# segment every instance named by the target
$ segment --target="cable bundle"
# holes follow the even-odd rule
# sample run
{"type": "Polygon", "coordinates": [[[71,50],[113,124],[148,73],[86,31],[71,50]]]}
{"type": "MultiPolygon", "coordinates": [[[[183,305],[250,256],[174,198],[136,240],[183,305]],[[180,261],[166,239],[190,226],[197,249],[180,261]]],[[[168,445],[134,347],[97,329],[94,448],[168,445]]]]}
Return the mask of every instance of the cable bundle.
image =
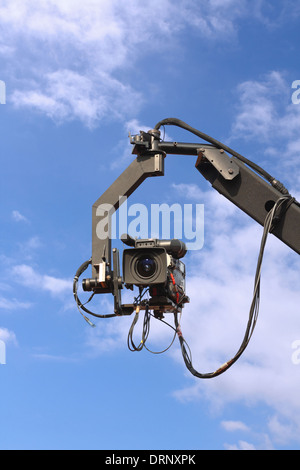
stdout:
{"type": "Polygon", "coordinates": [[[294,198],[286,196],[279,198],[267,215],[265,221],[256,270],[253,295],[253,299],[250,307],[249,318],[244,337],[240,347],[235,356],[224,364],[214,372],[210,373],[200,373],[195,370],[192,363],[191,351],[182,334],[177,314],[174,315],[176,328],[184,361],[189,371],[195,376],[203,379],[216,377],[229,369],[239,358],[245,350],[251,338],[256,325],[259,311],[260,291],[261,270],[264,251],[268,235],[272,230],[274,225],[278,220],[278,211],[283,208],[285,211],[294,198]]]}
{"type": "Polygon", "coordinates": [[[78,296],[78,281],[80,277],[86,270],[92,262],[92,261],[91,257],[90,259],[84,262],[78,269],[74,277],[73,282],[73,293],[77,307],[80,313],[90,326],[95,327],[95,326],[86,315],[83,314],[82,310],[87,313],[95,317],[100,318],[110,318],[118,316],[117,314],[102,314],[104,315],[94,313],[85,307],[85,305],[91,301],[95,293],[93,291],[93,293],[87,301],[83,304],[80,300],[78,296]]]}
{"type": "Polygon", "coordinates": [[[140,309],[142,302],[141,303],[142,293],[139,297],[139,302],[136,307],[135,315],[128,334],[127,344],[130,351],[141,351],[144,347],[148,351],[153,354],[161,354],[165,352],[170,349],[173,344],[176,337],[176,330],[173,326],[166,322],[160,317],[157,317],[150,312],[148,301],[142,303],[144,308],[145,308],[145,312],[143,321],[142,338],[138,346],[136,346],[133,339],[133,335],[134,329],[139,319],[140,309]],[[168,347],[161,351],[156,352],[151,350],[146,346],[146,342],[148,338],[150,330],[150,324],[151,316],[165,324],[174,330],[174,336],[171,342],[168,347]]]}

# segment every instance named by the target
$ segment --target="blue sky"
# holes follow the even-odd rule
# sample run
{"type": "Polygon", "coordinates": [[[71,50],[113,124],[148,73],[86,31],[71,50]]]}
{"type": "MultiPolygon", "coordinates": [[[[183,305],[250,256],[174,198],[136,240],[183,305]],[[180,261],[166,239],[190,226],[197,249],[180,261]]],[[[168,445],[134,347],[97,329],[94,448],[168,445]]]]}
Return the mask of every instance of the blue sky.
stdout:
{"type": "MultiPolygon", "coordinates": [[[[262,296],[259,320],[252,340],[244,355],[226,374],[208,382],[196,379],[186,371],[177,343],[166,354],[132,353],[127,348],[127,334],[132,318],[97,321],[94,330],[82,320],[73,301],[72,280],[79,265],[91,256],[91,206],[133,159],[127,134],[150,129],[163,118],[176,117],[229,145],[279,178],[298,199],[300,178],[299,144],[300,104],[293,103],[293,81],[300,80],[299,51],[300,1],[258,0],[162,0],[158,1],[74,0],[0,0],[0,79],[6,83],[6,103],[0,105],[1,166],[0,205],[0,339],[6,346],[6,364],[0,364],[0,449],[300,449],[299,361],[293,359],[300,338],[299,317],[299,256],[270,236],[262,273],[262,296]]],[[[183,310],[182,329],[193,353],[194,367],[203,372],[214,370],[238,350],[248,316],[262,228],[215,193],[194,169],[194,158],[168,156],[164,177],[146,181],[132,196],[130,203],[205,204],[205,241],[203,249],[186,255],[187,290],[192,302],[183,310]]],[[[170,330],[154,323],[149,341],[155,350],[163,349],[173,337],[170,330]]],[[[196,137],[168,126],[168,139],[194,142],[196,137]]],[[[102,313],[111,313],[112,297],[97,298],[92,307],[102,313]]]]}

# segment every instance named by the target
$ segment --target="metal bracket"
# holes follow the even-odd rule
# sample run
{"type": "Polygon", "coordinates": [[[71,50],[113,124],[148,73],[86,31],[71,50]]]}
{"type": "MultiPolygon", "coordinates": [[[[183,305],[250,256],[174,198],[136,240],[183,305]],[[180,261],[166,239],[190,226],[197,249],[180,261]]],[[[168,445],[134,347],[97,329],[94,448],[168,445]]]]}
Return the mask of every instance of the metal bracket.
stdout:
{"type": "Polygon", "coordinates": [[[103,253],[105,253],[106,265],[109,271],[111,271],[111,238],[110,234],[111,226],[111,219],[113,214],[127,197],[129,197],[146,178],[151,177],[164,175],[164,162],[165,154],[160,151],[143,154],[137,157],[94,204],[92,210],[92,269],[93,271],[92,278],[99,278],[99,266],[103,258],[103,253]],[[98,227],[107,224],[107,233],[103,236],[99,236],[98,231],[98,227]]]}
{"type": "Polygon", "coordinates": [[[208,162],[215,168],[224,179],[229,180],[233,180],[239,173],[239,167],[234,161],[233,157],[231,158],[225,153],[223,149],[218,149],[213,147],[211,148],[199,148],[197,151],[198,155],[198,159],[196,165],[198,168],[202,166],[200,165],[208,162]]]}
{"type": "Polygon", "coordinates": [[[121,315],[122,313],[121,298],[122,280],[120,276],[119,252],[119,250],[115,248],[113,250],[113,283],[114,305],[114,312],[117,314],[121,315]]]}

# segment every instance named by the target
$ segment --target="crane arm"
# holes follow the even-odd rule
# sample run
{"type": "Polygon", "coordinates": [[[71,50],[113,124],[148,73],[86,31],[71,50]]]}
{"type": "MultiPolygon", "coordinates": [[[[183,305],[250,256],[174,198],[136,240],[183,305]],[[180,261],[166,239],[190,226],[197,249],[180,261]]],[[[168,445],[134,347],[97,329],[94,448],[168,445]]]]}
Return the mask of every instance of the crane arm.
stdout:
{"type": "MultiPolygon", "coordinates": [[[[261,266],[267,235],[271,233],[297,253],[300,254],[300,204],[288,191],[283,184],[259,166],[218,141],[177,119],[169,118],[158,123],[155,128],[147,132],[141,131],[139,135],[130,136],[130,140],[134,147],[132,152],[136,158],[94,204],[92,212],[92,257],[79,268],[74,279],[73,292],[78,308],[99,318],[123,315],[130,315],[133,311],[134,304],[122,305],[120,292],[124,283],[120,275],[119,252],[114,248],[111,254],[111,217],[126,197],[130,195],[148,177],[164,175],[164,160],[167,155],[191,155],[196,157],[195,167],[214,189],[229,200],[263,227],[263,233],[255,278],[255,285],[253,299],[250,309],[249,318],[244,338],[236,355],[213,373],[200,374],[193,368],[188,347],[181,332],[176,307],[174,313],[176,331],[180,342],[185,364],[192,374],[200,378],[212,378],[224,372],[237,360],[245,349],[252,335],[256,322],[258,311],[261,266]],[[92,278],[83,280],[83,288],[87,291],[93,291],[92,295],[103,293],[112,293],[114,297],[114,314],[98,315],[88,311],[77,297],[77,283],[80,276],[90,264],[92,268],[92,278]],[[167,142],[160,139],[160,126],[173,125],[183,128],[201,138],[206,142],[192,143],[167,142]],[[108,227],[107,234],[101,231],[106,223],[108,227]]],[[[128,245],[133,246],[131,242],[127,241],[128,245]]]]}
{"type": "Polygon", "coordinates": [[[180,120],[173,118],[169,118],[159,122],[155,127],[156,131],[163,125],[174,125],[182,128],[206,140],[209,144],[198,144],[170,142],[159,142],[158,148],[168,154],[197,155],[196,169],[211,183],[212,187],[261,225],[264,225],[267,213],[273,208],[275,204],[283,195],[287,197],[286,204],[281,205],[275,216],[273,226],[271,230],[274,235],[300,255],[300,205],[289,193],[282,183],[272,176],[259,166],[222,143],[195,129],[180,120]]]}

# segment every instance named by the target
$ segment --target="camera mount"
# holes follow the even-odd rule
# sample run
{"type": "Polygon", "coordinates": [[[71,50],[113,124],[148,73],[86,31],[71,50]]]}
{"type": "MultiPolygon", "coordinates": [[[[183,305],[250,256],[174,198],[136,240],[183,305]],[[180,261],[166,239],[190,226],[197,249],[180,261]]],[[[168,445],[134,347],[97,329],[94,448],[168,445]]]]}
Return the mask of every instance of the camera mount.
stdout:
{"type": "Polygon", "coordinates": [[[140,309],[145,309],[147,319],[149,309],[153,308],[158,318],[162,318],[163,312],[174,312],[176,331],[178,335],[185,363],[192,374],[200,378],[211,378],[227,370],[240,356],[245,349],[253,332],[257,319],[261,267],[262,257],[267,236],[270,232],[300,255],[300,206],[281,183],[260,167],[220,142],[175,118],[168,118],[158,123],[154,129],[129,137],[133,148],[132,154],[137,157],[92,206],[92,257],[79,268],[74,278],[73,291],[78,308],[99,318],[106,318],[115,316],[130,315],[136,310],[136,319],[140,309]],[[128,197],[149,177],[164,176],[164,160],[167,155],[189,155],[197,157],[195,167],[216,190],[236,205],[264,228],[255,281],[255,286],[246,333],[240,348],[234,358],[212,373],[200,374],[193,368],[178,320],[178,315],[185,303],[189,300],[185,293],[185,272],[180,258],[186,253],[184,245],[178,240],[135,240],[126,235],[120,239],[132,249],[123,251],[123,279],[120,274],[119,250],[111,247],[111,236],[112,216],[119,208],[123,200],[128,197]],[[79,278],[91,264],[92,270],[92,278],[83,280],[83,290],[93,292],[88,303],[95,294],[111,293],[114,298],[114,313],[106,315],[95,314],[87,309],[78,298],[77,285],[79,278]],[[159,128],[166,125],[174,125],[184,129],[205,141],[197,143],[166,142],[161,140],[159,128]],[[122,304],[121,291],[124,287],[131,288],[134,284],[140,287],[139,303],[122,304]],[[148,301],[142,301],[141,288],[147,285],[151,290],[152,282],[158,292],[151,292],[152,298],[148,301]],[[105,237],[100,229],[105,224],[108,228],[105,237]],[[169,285],[172,281],[174,288],[173,293],[169,285]]]}
{"type": "MultiPolygon", "coordinates": [[[[117,210],[124,199],[129,197],[141,184],[147,177],[164,176],[164,164],[165,152],[158,149],[158,145],[160,132],[158,131],[148,132],[150,148],[138,155],[135,159],[94,204],[92,208],[92,279],[84,281],[83,286],[84,290],[92,290],[95,294],[112,293],[114,297],[114,311],[116,315],[130,315],[133,311],[134,305],[123,305],[121,301],[121,291],[123,284],[120,273],[119,250],[111,247],[111,233],[112,215],[117,210]],[[98,228],[105,224],[107,225],[107,233],[105,237],[101,234],[100,237],[98,228]]],[[[122,241],[130,240],[128,236],[122,241]]]]}

